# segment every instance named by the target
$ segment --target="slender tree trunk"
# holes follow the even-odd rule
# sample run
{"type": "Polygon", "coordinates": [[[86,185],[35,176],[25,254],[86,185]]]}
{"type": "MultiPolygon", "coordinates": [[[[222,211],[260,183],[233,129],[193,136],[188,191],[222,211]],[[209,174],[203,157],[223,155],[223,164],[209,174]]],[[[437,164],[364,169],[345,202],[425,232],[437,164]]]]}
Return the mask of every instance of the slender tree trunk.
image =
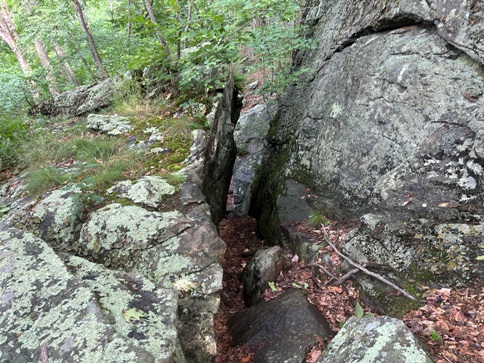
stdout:
{"type": "MultiPolygon", "coordinates": [[[[9,11],[5,0],[0,0],[0,36],[8,45],[16,57],[22,71],[25,77],[28,78],[32,76],[32,71],[27,58],[25,56],[19,45],[19,37],[9,11]]],[[[39,98],[39,93],[37,84],[33,80],[29,80],[32,86],[31,93],[36,102],[39,98]]]]}
{"type": "Polygon", "coordinates": [[[65,54],[62,48],[59,44],[55,44],[54,47],[56,54],[59,59],[63,64],[64,71],[72,85],[77,86],[78,84],[74,73],[70,65],[66,59],[65,54]]]}
{"type": "Polygon", "coordinates": [[[129,46],[131,33],[132,26],[131,21],[131,0],[127,0],[128,4],[128,17],[127,30],[126,41],[126,45],[129,46]]]}
{"type": "MultiPolygon", "coordinates": [[[[43,43],[39,38],[35,38],[33,42],[38,55],[42,65],[46,73],[46,79],[50,94],[54,96],[59,94],[58,83],[52,67],[50,59],[43,43]]],[[[38,6],[37,0],[29,0],[24,3],[24,10],[27,16],[31,16],[35,10],[38,6]]]]}
{"type": "Polygon", "coordinates": [[[59,91],[56,77],[55,77],[47,51],[45,49],[43,42],[36,38],[34,41],[34,45],[35,47],[42,65],[46,72],[46,78],[48,85],[49,91],[52,96],[58,95],[59,91]]]}
{"type": "MultiPolygon", "coordinates": [[[[149,17],[152,23],[156,26],[156,24],[158,24],[153,10],[152,5],[150,0],[145,0],[145,5],[149,15],[149,17]]],[[[165,51],[167,51],[167,44],[157,30],[156,33],[156,34],[159,41],[165,51]]]]}
{"type": "Polygon", "coordinates": [[[86,69],[93,79],[96,79],[97,77],[95,73],[92,69],[87,61],[83,55],[81,50],[78,46],[77,40],[70,34],[69,33],[70,42],[73,48],[75,49],[78,56],[86,68],[86,69]]]}
{"type": "Polygon", "coordinates": [[[104,79],[108,77],[95,43],[86,21],[80,4],[78,0],[71,0],[81,25],[83,29],[87,36],[93,58],[97,66],[100,79],[104,79]]]}

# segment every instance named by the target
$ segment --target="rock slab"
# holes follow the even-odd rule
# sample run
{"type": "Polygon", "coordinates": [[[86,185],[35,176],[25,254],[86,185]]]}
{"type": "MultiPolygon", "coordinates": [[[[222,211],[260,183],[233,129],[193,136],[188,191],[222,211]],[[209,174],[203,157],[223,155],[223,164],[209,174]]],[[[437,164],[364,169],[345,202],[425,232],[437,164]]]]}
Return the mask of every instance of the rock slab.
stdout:
{"type": "Polygon", "coordinates": [[[328,323],[316,307],[308,302],[301,290],[293,289],[270,301],[264,301],[234,315],[229,321],[229,328],[233,338],[233,345],[248,344],[253,346],[255,361],[259,363],[299,363],[303,361],[306,354],[317,341],[317,337],[324,339],[333,335],[328,323]]]}
{"type": "Polygon", "coordinates": [[[432,361],[422,347],[421,344],[404,324],[401,320],[388,317],[370,317],[360,318],[352,317],[347,321],[343,327],[333,339],[328,347],[323,353],[322,357],[317,361],[320,363],[358,363],[362,362],[371,363],[431,363],[432,361]]]}

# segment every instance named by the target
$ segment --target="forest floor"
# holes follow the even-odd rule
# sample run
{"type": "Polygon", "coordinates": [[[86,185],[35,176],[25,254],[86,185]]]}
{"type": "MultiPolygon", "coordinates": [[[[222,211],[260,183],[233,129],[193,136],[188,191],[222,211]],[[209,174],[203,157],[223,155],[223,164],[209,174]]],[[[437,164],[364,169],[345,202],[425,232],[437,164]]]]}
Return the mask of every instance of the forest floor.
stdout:
{"type": "MultiPolygon", "coordinates": [[[[484,282],[476,281],[472,287],[453,289],[445,287],[434,289],[427,287],[422,307],[405,315],[403,320],[413,333],[417,335],[426,347],[434,363],[484,363],[484,282]]],[[[218,353],[215,363],[247,363],[254,362],[252,349],[247,346],[232,346],[230,334],[227,328],[227,322],[235,313],[246,308],[243,295],[242,274],[253,253],[264,244],[256,235],[256,220],[251,217],[234,217],[230,216],[219,224],[221,238],[227,243],[227,250],[223,262],[224,274],[220,308],[215,321],[215,327],[218,353]]],[[[301,262],[287,250],[286,255],[291,264],[289,268],[283,270],[275,282],[276,291],[267,288],[262,298],[268,300],[291,288],[303,288],[309,301],[317,307],[328,321],[335,332],[339,330],[341,324],[354,315],[356,302],[360,302],[366,313],[378,314],[364,306],[351,280],[347,280],[340,285],[331,286],[328,276],[301,262]]],[[[320,261],[329,261],[326,263],[318,262],[335,275],[340,275],[341,259],[329,245],[320,251],[320,261]]],[[[355,226],[355,221],[347,223],[336,222],[330,224],[326,229],[328,235],[337,248],[344,235],[355,226]]],[[[316,362],[326,344],[321,339],[307,354],[305,363],[316,362]]],[[[315,240],[321,240],[322,231],[302,223],[296,227],[311,234],[315,240]]]]}

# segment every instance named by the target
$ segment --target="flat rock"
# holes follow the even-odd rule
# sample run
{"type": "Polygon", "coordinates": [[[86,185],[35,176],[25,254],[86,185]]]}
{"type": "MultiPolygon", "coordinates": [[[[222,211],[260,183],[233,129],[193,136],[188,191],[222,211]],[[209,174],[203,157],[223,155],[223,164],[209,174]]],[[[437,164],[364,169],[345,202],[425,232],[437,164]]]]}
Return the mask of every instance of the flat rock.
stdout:
{"type": "Polygon", "coordinates": [[[129,118],[116,115],[89,114],[87,117],[87,128],[104,133],[108,135],[121,135],[133,130],[134,127],[130,124],[129,118]]]}
{"type": "Polygon", "coordinates": [[[109,194],[115,194],[115,196],[129,199],[135,203],[155,208],[162,206],[165,196],[173,195],[176,190],[174,186],[169,184],[164,178],[157,176],[144,176],[133,182],[129,180],[118,182],[106,192],[109,194]]]}
{"type": "Polygon", "coordinates": [[[360,318],[352,317],[345,323],[343,327],[332,340],[329,346],[323,353],[322,357],[317,361],[321,363],[358,363],[362,362],[371,363],[430,363],[432,362],[420,343],[401,320],[388,317],[368,317],[360,318]]]}
{"type": "Polygon", "coordinates": [[[324,339],[333,335],[328,323],[316,307],[308,302],[301,290],[296,289],[285,292],[280,296],[269,301],[263,301],[258,304],[237,313],[230,319],[228,325],[233,338],[233,345],[248,344],[254,347],[255,361],[259,363],[301,363],[312,346],[317,343],[317,337],[324,339]]]}

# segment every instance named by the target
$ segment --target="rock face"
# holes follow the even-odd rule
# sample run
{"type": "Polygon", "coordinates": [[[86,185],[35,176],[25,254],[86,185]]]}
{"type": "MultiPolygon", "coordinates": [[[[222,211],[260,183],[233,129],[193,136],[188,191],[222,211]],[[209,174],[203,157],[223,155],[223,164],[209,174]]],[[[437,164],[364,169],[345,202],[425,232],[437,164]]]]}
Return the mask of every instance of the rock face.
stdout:
{"type": "Polygon", "coordinates": [[[333,339],[318,362],[323,363],[356,363],[360,362],[377,363],[431,363],[432,361],[422,347],[421,344],[408,329],[401,320],[385,317],[378,317],[358,318],[352,317],[345,323],[343,327],[333,339]]]}
{"type": "Polygon", "coordinates": [[[266,363],[278,363],[282,362],[293,363],[299,363],[303,361],[306,354],[317,341],[316,337],[323,339],[330,337],[333,333],[325,319],[315,306],[308,303],[307,299],[299,289],[286,291],[283,295],[269,301],[264,301],[248,309],[236,313],[229,321],[229,326],[233,339],[233,345],[244,344],[254,345],[254,356],[255,362],[266,363]]]}
{"type": "MultiPolygon", "coordinates": [[[[483,173],[484,93],[484,44],[482,15],[484,10],[481,2],[450,1],[389,1],[383,2],[340,0],[331,2],[315,2],[306,15],[306,22],[311,25],[311,34],[318,42],[317,49],[297,56],[296,60],[300,65],[311,67],[313,71],[306,78],[306,82],[290,92],[273,120],[269,134],[270,153],[260,179],[260,187],[255,198],[260,210],[260,227],[266,238],[282,238],[277,231],[281,222],[278,200],[283,193],[286,179],[291,178],[311,188],[318,198],[310,201],[310,207],[332,217],[363,217],[363,226],[347,238],[344,250],[360,262],[369,261],[392,266],[398,279],[409,272],[423,283],[439,280],[465,282],[477,276],[483,277],[482,263],[475,258],[484,254],[484,246],[479,241],[484,223],[484,206],[481,182],[483,173]]],[[[377,293],[370,288],[368,292],[375,297],[377,293]]]]}

